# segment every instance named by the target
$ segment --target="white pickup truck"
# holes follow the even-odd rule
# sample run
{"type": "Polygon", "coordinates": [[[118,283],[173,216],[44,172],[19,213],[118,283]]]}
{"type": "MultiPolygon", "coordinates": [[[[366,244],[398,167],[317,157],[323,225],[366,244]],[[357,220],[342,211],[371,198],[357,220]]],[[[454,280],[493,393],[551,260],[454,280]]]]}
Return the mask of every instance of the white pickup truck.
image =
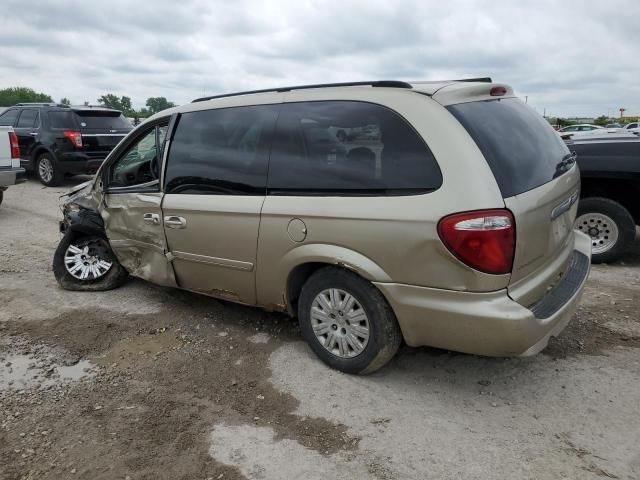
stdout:
{"type": "Polygon", "coordinates": [[[25,180],[25,170],[20,167],[20,150],[17,136],[12,127],[0,126],[0,204],[2,203],[4,191],[10,186],[25,180]]]}

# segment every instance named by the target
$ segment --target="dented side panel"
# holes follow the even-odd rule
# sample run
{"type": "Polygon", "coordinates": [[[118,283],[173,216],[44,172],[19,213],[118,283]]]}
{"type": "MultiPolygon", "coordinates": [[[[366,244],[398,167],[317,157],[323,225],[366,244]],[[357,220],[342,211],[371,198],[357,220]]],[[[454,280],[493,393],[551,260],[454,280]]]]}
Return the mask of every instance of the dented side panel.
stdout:
{"type": "Polygon", "coordinates": [[[101,208],[101,214],[105,224],[105,230],[111,246],[121,264],[131,275],[165,286],[177,286],[172,266],[166,255],[167,251],[162,222],[162,213],[161,208],[162,192],[155,193],[107,193],[101,208]],[[145,221],[144,215],[156,215],[157,222],[145,221]]]}

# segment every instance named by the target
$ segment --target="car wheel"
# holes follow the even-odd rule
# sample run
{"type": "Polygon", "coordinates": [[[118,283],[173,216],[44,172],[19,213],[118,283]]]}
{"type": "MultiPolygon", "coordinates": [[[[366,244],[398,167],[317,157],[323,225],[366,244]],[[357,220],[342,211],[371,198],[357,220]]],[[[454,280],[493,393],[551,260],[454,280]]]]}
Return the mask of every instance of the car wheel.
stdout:
{"type": "Polygon", "coordinates": [[[379,290],[369,282],[350,272],[332,267],[326,267],[315,272],[303,286],[298,304],[298,317],[303,336],[312,349],[326,364],[345,373],[366,374],[376,371],[390,361],[396,353],[401,343],[401,332],[393,311],[379,290]]]}
{"type": "Polygon", "coordinates": [[[63,178],[63,174],[59,170],[59,168],[51,154],[45,153],[38,157],[36,164],[36,174],[41,183],[46,186],[56,186],[60,184],[63,178]]]}
{"type": "Polygon", "coordinates": [[[122,285],[128,276],[127,272],[117,260],[106,239],[99,236],[78,235],[73,232],[67,232],[60,242],[54,254],[53,271],[56,279],[63,289],[77,291],[100,291],[113,289],[122,285]]]}
{"type": "Polygon", "coordinates": [[[626,208],[617,202],[607,198],[599,197],[593,197],[580,200],[577,217],[575,223],[575,228],[590,236],[592,244],[592,263],[605,263],[617,260],[626,252],[634,240],[636,226],[633,218],[626,208]]]}

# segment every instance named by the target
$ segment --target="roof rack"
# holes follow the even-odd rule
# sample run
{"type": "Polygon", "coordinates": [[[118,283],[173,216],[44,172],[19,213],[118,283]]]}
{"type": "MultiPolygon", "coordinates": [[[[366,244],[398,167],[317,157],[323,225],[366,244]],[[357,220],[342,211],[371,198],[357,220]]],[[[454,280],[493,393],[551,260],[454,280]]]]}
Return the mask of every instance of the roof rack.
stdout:
{"type": "Polygon", "coordinates": [[[64,104],[49,102],[20,102],[22,103],[18,103],[14,106],[47,106],[64,107],[68,108],[69,106],[64,104]]]}
{"type": "Polygon", "coordinates": [[[305,85],[284,87],[249,91],[203,97],[193,100],[192,103],[206,101],[214,99],[229,97],[252,94],[275,92],[286,92],[294,90],[313,89],[336,87],[363,86],[397,88],[409,89],[413,88],[411,84],[402,81],[388,80],[380,80],[378,81],[371,81],[349,82],[305,85]]]}

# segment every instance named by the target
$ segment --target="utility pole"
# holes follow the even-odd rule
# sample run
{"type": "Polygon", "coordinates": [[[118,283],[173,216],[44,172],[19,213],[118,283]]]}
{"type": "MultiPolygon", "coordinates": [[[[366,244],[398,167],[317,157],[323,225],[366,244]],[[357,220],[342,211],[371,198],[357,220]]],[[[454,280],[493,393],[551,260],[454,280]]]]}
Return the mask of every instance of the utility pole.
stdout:
{"type": "Polygon", "coordinates": [[[528,96],[525,96],[525,103],[528,103],[528,96]]]}
{"type": "Polygon", "coordinates": [[[619,109],[620,113],[620,119],[622,119],[624,115],[624,113],[626,110],[625,108],[621,108],[619,109]]]}

